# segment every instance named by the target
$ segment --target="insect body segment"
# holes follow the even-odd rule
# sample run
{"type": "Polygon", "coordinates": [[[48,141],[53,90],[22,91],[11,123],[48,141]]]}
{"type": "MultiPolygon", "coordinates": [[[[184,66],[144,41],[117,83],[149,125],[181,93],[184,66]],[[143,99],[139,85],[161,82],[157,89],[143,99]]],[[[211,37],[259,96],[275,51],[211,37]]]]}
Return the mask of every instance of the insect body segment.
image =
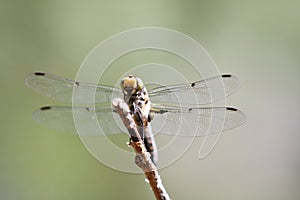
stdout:
{"type": "Polygon", "coordinates": [[[149,117],[150,115],[151,104],[149,98],[147,90],[143,83],[141,79],[135,76],[130,75],[122,79],[121,83],[121,87],[124,97],[124,101],[128,104],[129,108],[138,127],[139,132],[144,142],[145,146],[147,150],[151,155],[152,162],[153,161],[155,165],[157,161],[157,151],[155,142],[149,122],[151,121],[149,117]]]}

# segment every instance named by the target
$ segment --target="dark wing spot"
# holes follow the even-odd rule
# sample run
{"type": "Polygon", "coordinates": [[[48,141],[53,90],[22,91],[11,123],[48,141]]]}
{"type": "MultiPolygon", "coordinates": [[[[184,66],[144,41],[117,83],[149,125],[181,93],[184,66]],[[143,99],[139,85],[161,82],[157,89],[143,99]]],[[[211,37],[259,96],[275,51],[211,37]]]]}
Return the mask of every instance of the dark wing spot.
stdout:
{"type": "Polygon", "coordinates": [[[188,110],[190,113],[193,109],[194,108],[189,108],[188,110]]]}
{"type": "Polygon", "coordinates": [[[231,75],[229,74],[225,74],[221,76],[224,78],[231,77],[231,75]]]}
{"type": "Polygon", "coordinates": [[[145,91],[142,93],[145,95],[147,95],[147,92],[145,91]]]}
{"type": "Polygon", "coordinates": [[[159,113],[161,114],[163,114],[169,111],[167,110],[160,110],[159,113]]]}
{"type": "Polygon", "coordinates": [[[228,107],[225,109],[233,111],[237,111],[237,109],[236,108],[228,107]]]}
{"type": "Polygon", "coordinates": [[[36,74],[34,75],[40,76],[44,76],[45,74],[46,73],[37,72],[33,74],[36,74]]]}
{"type": "Polygon", "coordinates": [[[79,86],[81,84],[79,82],[75,81],[76,86],[79,86]]]}
{"type": "Polygon", "coordinates": [[[89,107],[84,108],[88,111],[90,111],[89,107]]]}
{"type": "Polygon", "coordinates": [[[145,104],[148,104],[148,100],[147,101],[146,99],[145,104]]]}
{"type": "Polygon", "coordinates": [[[130,78],[133,78],[133,76],[131,75],[127,76],[130,78]]]}
{"type": "Polygon", "coordinates": [[[191,87],[194,87],[195,85],[195,83],[193,83],[192,82],[191,87]]]}
{"type": "Polygon", "coordinates": [[[50,110],[51,108],[51,106],[44,106],[46,107],[41,107],[40,109],[41,111],[46,110],[50,110]]]}

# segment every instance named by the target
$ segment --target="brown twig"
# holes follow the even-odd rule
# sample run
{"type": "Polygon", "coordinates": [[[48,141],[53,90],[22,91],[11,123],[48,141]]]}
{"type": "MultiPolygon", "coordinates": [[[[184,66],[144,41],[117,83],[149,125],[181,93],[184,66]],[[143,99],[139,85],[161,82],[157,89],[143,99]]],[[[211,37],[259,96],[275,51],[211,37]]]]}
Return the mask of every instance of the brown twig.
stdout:
{"type": "Polygon", "coordinates": [[[112,101],[113,107],[120,116],[131,137],[131,141],[129,144],[133,148],[136,153],[135,162],[144,172],[149,182],[153,192],[157,200],[171,200],[163,185],[159,174],[156,167],[153,163],[150,157],[150,153],[146,149],[137,128],[136,124],[133,119],[128,106],[122,99],[117,98],[112,101]]]}

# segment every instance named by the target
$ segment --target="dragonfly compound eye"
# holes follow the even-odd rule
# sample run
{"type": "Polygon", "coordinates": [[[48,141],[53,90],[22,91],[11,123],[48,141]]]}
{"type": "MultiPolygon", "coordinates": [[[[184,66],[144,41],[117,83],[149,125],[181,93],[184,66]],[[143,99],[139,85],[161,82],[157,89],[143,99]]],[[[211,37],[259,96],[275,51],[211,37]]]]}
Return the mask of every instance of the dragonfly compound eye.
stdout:
{"type": "Polygon", "coordinates": [[[134,76],[130,76],[132,75],[125,77],[124,77],[121,82],[121,87],[123,91],[124,94],[125,92],[125,91],[130,94],[131,92],[132,94],[137,87],[138,87],[137,82],[137,81],[134,76]]]}

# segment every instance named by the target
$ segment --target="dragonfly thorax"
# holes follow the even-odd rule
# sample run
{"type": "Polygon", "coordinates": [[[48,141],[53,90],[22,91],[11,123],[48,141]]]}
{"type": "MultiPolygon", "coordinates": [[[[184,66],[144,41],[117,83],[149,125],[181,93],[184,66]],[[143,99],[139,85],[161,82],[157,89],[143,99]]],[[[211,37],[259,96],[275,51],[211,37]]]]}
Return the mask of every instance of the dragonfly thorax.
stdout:
{"type": "Polygon", "coordinates": [[[124,96],[124,100],[128,105],[131,111],[135,116],[139,115],[140,120],[136,120],[138,121],[142,120],[143,121],[148,121],[148,117],[150,110],[150,103],[147,90],[146,89],[141,79],[135,76],[130,75],[122,79],[121,84],[121,88],[124,96]]]}

